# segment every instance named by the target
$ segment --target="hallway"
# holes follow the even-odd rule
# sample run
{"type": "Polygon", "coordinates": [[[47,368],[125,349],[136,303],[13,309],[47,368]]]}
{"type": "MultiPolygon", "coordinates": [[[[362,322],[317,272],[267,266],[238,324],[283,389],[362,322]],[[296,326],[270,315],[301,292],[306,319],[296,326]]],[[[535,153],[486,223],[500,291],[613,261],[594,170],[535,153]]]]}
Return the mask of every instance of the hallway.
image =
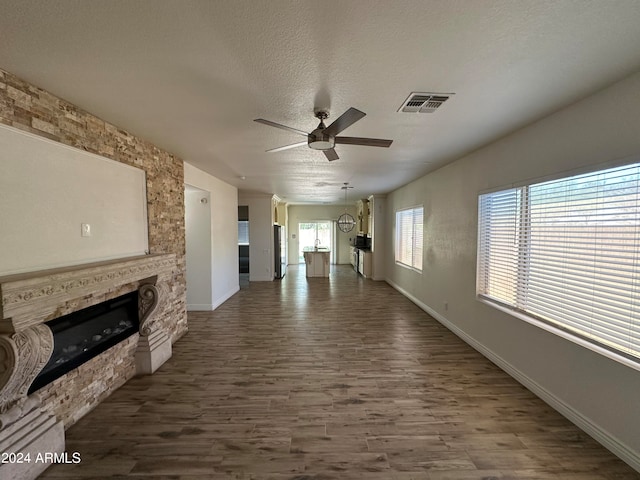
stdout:
{"type": "Polygon", "coordinates": [[[363,279],[346,266],[332,266],[331,278],[305,278],[304,267],[291,266],[282,281],[252,282],[213,312],[189,313],[189,333],[174,345],[174,356],[153,376],[133,379],[67,431],[67,452],[79,452],[83,461],[77,465],[55,465],[40,478],[124,478],[194,480],[219,479],[327,480],[334,479],[409,480],[478,480],[482,479],[623,480],[639,479],[639,475],[387,284],[363,279]]]}

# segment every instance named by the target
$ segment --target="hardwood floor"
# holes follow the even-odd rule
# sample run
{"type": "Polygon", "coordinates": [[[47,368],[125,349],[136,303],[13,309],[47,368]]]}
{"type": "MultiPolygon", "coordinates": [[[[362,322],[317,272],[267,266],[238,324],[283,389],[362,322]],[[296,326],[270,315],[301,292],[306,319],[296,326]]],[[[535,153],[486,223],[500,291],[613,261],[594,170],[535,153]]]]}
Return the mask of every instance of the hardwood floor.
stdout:
{"type": "Polygon", "coordinates": [[[55,465],[40,478],[58,479],[99,478],[178,479],[182,480],[229,479],[314,480],[345,479],[398,480],[477,480],[482,479],[623,480],[640,478],[638,474],[385,283],[361,279],[347,266],[334,269],[330,278],[304,278],[304,268],[290,268],[283,281],[252,283],[213,312],[189,313],[189,333],[174,345],[174,356],[153,376],[133,379],[67,432],[67,452],[79,451],[83,462],[77,465],[55,465]]]}

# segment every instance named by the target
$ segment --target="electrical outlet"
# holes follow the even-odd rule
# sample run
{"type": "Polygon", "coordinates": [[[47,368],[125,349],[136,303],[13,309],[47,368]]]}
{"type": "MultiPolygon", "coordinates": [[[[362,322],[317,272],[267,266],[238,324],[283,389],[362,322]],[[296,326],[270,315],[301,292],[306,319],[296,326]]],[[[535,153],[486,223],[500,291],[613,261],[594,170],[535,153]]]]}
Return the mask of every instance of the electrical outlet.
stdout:
{"type": "Polygon", "coordinates": [[[91,235],[91,228],[90,224],[86,223],[82,223],[81,226],[81,236],[84,237],[90,237],[91,235]]]}

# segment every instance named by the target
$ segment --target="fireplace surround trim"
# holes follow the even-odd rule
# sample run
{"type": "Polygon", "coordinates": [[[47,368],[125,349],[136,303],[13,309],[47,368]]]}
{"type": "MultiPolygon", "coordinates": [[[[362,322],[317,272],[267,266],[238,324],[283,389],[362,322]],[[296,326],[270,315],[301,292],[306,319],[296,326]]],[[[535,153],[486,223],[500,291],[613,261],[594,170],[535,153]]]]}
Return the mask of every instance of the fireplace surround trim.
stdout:
{"type": "Polygon", "coordinates": [[[85,264],[0,277],[0,333],[14,333],[34,325],[40,324],[74,311],[73,301],[85,300],[81,308],[102,302],[99,295],[105,292],[133,282],[155,277],[160,281],[168,281],[176,264],[176,254],[154,254],[85,264]],[[91,296],[96,296],[93,302],[91,296]]]}
{"type": "MultiPolygon", "coordinates": [[[[160,254],[134,257],[9,276],[0,278],[0,414],[5,414],[15,406],[19,409],[26,400],[28,387],[48,360],[53,348],[52,335],[44,323],[68,313],[102,302],[106,294],[128,286],[131,291],[141,288],[140,315],[156,310],[159,301],[158,292],[164,290],[176,265],[175,254],[160,254]],[[151,304],[143,298],[150,288],[156,295],[151,304]]],[[[147,337],[155,327],[152,319],[144,323],[145,331],[140,338],[147,337]]],[[[165,361],[171,353],[164,353],[165,361]]],[[[165,341],[166,334],[162,332],[165,341]]]]}
{"type": "MultiPolygon", "coordinates": [[[[63,423],[52,413],[43,408],[39,392],[28,395],[28,388],[47,362],[53,350],[53,335],[45,322],[101,302],[117,293],[126,293],[137,290],[139,295],[140,330],[135,358],[137,375],[151,374],[171,356],[171,340],[162,327],[156,324],[155,312],[163,310],[169,283],[177,267],[175,254],[158,254],[119,259],[15,275],[0,277],[0,450],[30,454],[43,451],[60,453],[64,451],[65,444],[63,423]]],[[[34,479],[49,465],[3,464],[0,468],[0,476],[9,478],[34,479]]]]}

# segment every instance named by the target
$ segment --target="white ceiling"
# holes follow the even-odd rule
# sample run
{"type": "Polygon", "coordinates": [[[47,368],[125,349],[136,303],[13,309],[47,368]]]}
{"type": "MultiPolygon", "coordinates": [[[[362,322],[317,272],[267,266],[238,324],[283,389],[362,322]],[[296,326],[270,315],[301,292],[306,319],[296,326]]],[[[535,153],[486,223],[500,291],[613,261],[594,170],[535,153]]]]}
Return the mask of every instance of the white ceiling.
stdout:
{"type": "Polygon", "coordinates": [[[343,182],[351,182],[350,199],[392,190],[479,147],[555,111],[640,69],[640,0],[393,0],[290,1],[280,0],[135,0],[3,0],[0,9],[0,67],[56,94],[94,114],[148,140],[242,190],[272,193],[291,203],[344,203],[343,182]],[[344,131],[343,135],[394,139],[390,149],[338,144],[339,160],[329,163],[323,154],[305,146],[276,153],[264,153],[268,149],[301,141],[305,138],[252,121],[261,117],[305,131],[315,129],[314,107],[331,110],[327,125],[351,106],[368,113],[366,117],[344,131]],[[456,93],[434,114],[403,114],[396,111],[412,91],[456,93]]]}

